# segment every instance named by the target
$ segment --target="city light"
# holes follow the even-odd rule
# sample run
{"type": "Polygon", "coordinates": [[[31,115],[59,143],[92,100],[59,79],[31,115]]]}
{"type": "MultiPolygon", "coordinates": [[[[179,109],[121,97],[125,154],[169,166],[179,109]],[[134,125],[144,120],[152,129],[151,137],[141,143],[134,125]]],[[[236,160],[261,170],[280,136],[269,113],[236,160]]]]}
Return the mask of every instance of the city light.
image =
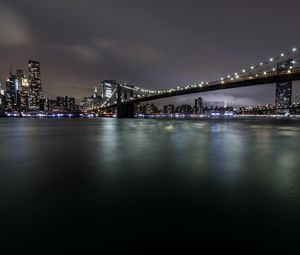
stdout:
{"type": "MultiPolygon", "coordinates": [[[[141,88],[136,86],[130,86],[125,83],[118,85],[125,91],[131,91],[135,93],[135,96],[129,96],[128,94],[126,99],[122,97],[121,102],[132,101],[139,98],[146,98],[154,95],[161,95],[167,93],[169,94],[176,91],[188,91],[192,88],[202,87],[205,83],[205,87],[213,85],[217,85],[218,83],[225,84],[226,79],[233,81],[236,79],[240,81],[247,80],[251,80],[255,77],[264,76],[271,76],[271,72],[276,72],[277,70],[279,75],[280,69],[275,67],[270,67],[269,72],[261,70],[260,66],[266,65],[270,62],[276,62],[277,65],[280,64],[280,59],[271,57],[268,61],[264,62],[260,62],[259,65],[254,65],[250,66],[251,71],[257,68],[260,70],[257,72],[252,71],[250,77],[250,74],[245,74],[250,71],[247,69],[241,69],[241,73],[235,71],[233,75],[228,74],[225,78],[221,77],[218,81],[207,82],[203,82],[196,84],[178,86],[175,88],[164,90],[157,90],[141,88]]],[[[88,104],[87,110],[99,109],[118,104],[117,97],[117,87],[114,87],[109,84],[109,81],[105,81],[108,96],[103,98],[101,103],[94,102],[90,105],[88,104]]],[[[298,56],[290,56],[294,58],[292,61],[288,60],[285,62],[282,60],[280,67],[281,68],[285,69],[284,73],[289,73],[297,71],[295,64],[298,56]],[[287,61],[291,61],[289,65],[285,64],[287,61]]],[[[29,66],[31,72],[37,72],[39,67],[39,63],[33,61],[29,66]]],[[[30,87],[30,81],[27,77],[23,77],[23,83],[24,87],[30,87]]],[[[92,98],[87,98],[87,100],[97,100],[98,91],[95,87],[95,92],[92,98]]],[[[17,90],[19,85],[20,87],[21,82],[17,81],[14,82],[17,90]]],[[[294,47],[291,52],[288,53],[289,55],[298,50],[294,47]]],[[[279,56],[283,57],[287,54],[281,52],[279,56]]],[[[12,82],[12,78],[7,79],[7,83],[12,82]]],[[[5,92],[3,89],[3,93],[0,93],[1,95],[5,92]]],[[[20,115],[25,117],[25,114],[20,115]]],[[[2,102],[3,100],[1,97],[0,99],[2,102]]],[[[37,105],[37,110],[39,107],[37,105]]]]}

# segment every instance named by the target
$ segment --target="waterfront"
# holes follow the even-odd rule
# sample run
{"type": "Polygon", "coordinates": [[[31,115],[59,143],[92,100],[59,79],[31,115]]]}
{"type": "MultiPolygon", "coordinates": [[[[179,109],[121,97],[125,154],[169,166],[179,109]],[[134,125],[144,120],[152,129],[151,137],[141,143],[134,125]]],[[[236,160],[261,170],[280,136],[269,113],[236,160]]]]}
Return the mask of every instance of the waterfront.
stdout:
{"type": "Polygon", "coordinates": [[[262,246],[268,249],[291,249],[297,245],[300,226],[300,122],[288,120],[248,121],[212,121],[132,119],[108,119],[0,119],[0,202],[2,243],[19,245],[26,248],[55,246],[59,244],[69,248],[101,247],[108,244],[132,244],[147,243],[152,246],[157,243],[173,245],[178,242],[188,246],[195,245],[200,247],[210,243],[232,245],[238,243],[247,246],[262,246]]]}

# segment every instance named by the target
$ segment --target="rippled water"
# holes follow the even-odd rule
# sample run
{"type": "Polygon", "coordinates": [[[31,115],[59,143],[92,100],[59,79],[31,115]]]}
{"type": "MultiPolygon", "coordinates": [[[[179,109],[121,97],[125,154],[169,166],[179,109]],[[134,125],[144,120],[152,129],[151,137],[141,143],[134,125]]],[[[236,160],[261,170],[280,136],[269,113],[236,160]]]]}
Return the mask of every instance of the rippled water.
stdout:
{"type": "Polygon", "coordinates": [[[290,249],[297,245],[300,226],[300,122],[286,121],[200,121],[91,119],[0,119],[0,203],[2,244],[17,244],[27,248],[63,245],[63,247],[98,248],[108,244],[117,245],[140,244],[172,246],[177,243],[201,247],[208,243],[231,245],[241,244],[245,247],[256,246],[290,249]]]}

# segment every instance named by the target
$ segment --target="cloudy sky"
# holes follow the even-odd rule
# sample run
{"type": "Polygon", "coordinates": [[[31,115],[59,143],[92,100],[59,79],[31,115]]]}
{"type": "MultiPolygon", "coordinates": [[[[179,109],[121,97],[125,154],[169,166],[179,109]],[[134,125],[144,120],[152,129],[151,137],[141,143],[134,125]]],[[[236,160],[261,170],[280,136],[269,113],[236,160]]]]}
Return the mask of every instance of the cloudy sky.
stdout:
{"type": "MultiPolygon", "coordinates": [[[[202,81],[217,79],[224,75],[238,71],[300,45],[300,34],[298,29],[300,4],[299,0],[271,1],[254,0],[250,1],[232,0],[113,0],[0,0],[0,77],[2,84],[8,76],[11,63],[16,68],[25,69],[28,58],[41,61],[42,82],[45,95],[51,97],[62,95],[74,96],[78,99],[91,94],[95,85],[104,79],[113,79],[147,88],[169,88],[202,81]]],[[[222,103],[225,99],[229,105],[245,105],[263,103],[274,103],[275,85],[267,85],[255,87],[206,93],[201,94],[207,103],[222,103]]],[[[185,97],[178,97],[167,100],[174,103],[191,103],[196,94],[185,97]]],[[[295,82],[294,91],[299,91],[299,85],[295,82]]]]}

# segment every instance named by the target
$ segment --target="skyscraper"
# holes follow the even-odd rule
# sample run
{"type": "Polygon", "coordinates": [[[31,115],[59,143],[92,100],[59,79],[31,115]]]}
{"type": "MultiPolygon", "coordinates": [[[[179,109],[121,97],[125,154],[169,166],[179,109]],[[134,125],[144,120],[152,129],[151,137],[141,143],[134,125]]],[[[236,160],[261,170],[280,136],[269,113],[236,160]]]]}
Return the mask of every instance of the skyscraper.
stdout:
{"type": "Polygon", "coordinates": [[[28,111],[29,109],[29,95],[30,95],[28,79],[27,80],[26,76],[23,71],[24,70],[18,70],[16,71],[16,75],[19,85],[19,110],[22,111],[28,111]]]}
{"type": "Polygon", "coordinates": [[[32,111],[36,111],[40,110],[40,99],[42,95],[42,88],[40,70],[40,63],[36,61],[30,60],[28,62],[29,82],[29,89],[30,93],[29,98],[29,109],[32,111]]]}
{"type": "Polygon", "coordinates": [[[195,99],[195,104],[194,108],[196,109],[196,113],[200,114],[201,113],[203,112],[203,100],[200,96],[199,98],[195,99]]]}
{"type": "Polygon", "coordinates": [[[19,82],[16,75],[13,75],[12,70],[11,68],[10,73],[10,77],[7,79],[6,84],[6,99],[7,103],[6,108],[9,110],[19,110],[19,82]]]}
{"type": "Polygon", "coordinates": [[[116,81],[114,80],[105,80],[101,82],[101,94],[102,98],[110,98],[112,94],[116,87],[116,81]]]}
{"type": "MultiPolygon", "coordinates": [[[[285,82],[280,82],[276,84],[276,92],[275,105],[279,112],[286,111],[288,110],[291,105],[292,91],[292,81],[287,81],[285,82]]],[[[284,62],[277,65],[277,73],[279,74],[288,72],[289,70],[293,68],[293,65],[292,60],[288,60],[284,62]]]]}

